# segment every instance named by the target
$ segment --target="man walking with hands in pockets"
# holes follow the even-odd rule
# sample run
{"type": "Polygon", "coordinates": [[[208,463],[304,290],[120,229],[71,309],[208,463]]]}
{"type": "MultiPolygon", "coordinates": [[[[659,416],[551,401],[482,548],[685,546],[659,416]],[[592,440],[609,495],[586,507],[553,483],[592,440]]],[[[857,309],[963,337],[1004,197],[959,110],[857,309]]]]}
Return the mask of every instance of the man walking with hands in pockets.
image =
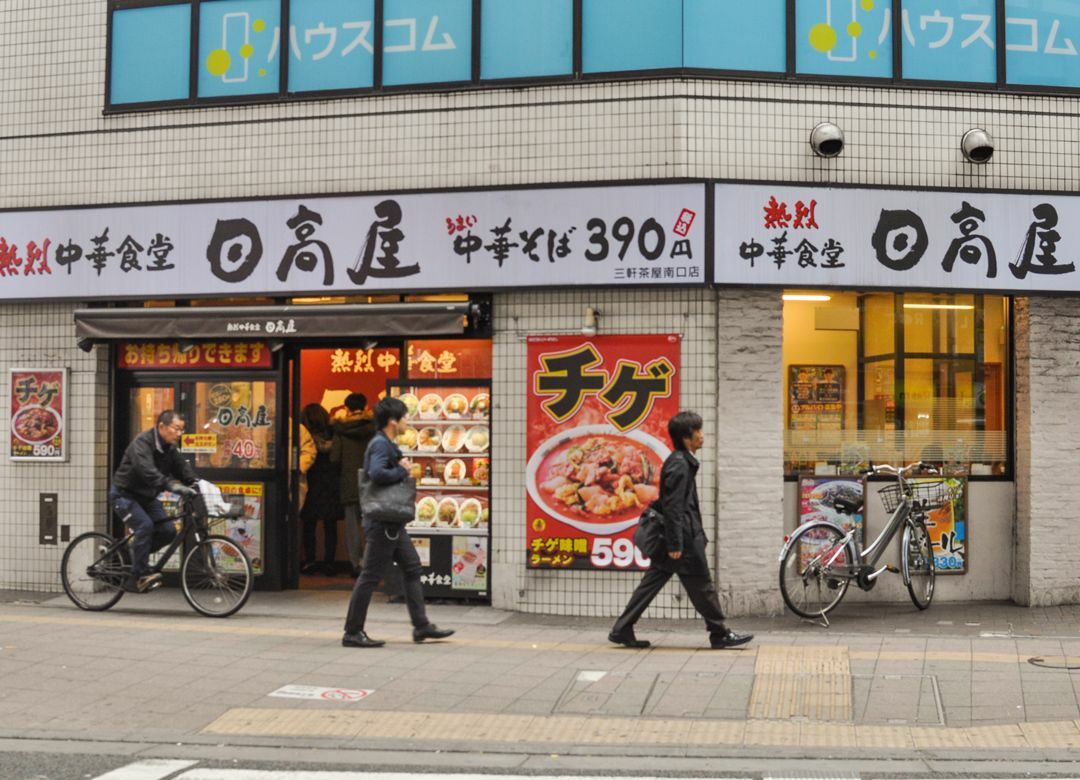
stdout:
{"type": "Polygon", "coordinates": [[[659,508],[663,516],[666,552],[652,557],[651,565],[609,634],[610,642],[632,648],[650,647],[650,641],[636,639],[634,626],[663,587],[674,574],[678,576],[696,610],[704,618],[713,650],[734,647],[750,642],[754,636],[747,634],[739,634],[726,627],[716,588],[709,571],[705,549],[707,542],[702,521],[696,485],[696,475],[700,465],[695,456],[704,443],[702,418],[694,412],[681,411],[669,420],[668,431],[675,450],[664,462],[661,473],[659,508]]]}

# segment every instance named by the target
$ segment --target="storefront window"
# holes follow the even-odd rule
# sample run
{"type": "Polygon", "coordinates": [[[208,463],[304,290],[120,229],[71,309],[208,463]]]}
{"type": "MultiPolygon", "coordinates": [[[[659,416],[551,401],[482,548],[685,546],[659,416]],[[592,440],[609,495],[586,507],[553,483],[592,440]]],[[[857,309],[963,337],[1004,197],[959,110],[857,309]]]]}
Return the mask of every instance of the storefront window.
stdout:
{"type": "Polygon", "coordinates": [[[1006,476],[1009,472],[1007,386],[1010,375],[1009,300],[1003,296],[917,293],[791,293],[784,296],[785,472],[852,473],[870,462],[897,464],[922,460],[942,467],[949,473],[977,476],[1006,476]]]}

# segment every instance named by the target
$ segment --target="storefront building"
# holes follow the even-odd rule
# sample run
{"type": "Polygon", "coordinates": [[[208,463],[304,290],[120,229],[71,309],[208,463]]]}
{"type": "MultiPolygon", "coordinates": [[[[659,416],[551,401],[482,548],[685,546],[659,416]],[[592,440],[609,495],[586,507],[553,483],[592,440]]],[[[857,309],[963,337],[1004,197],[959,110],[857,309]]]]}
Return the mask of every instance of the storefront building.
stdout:
{"type": "MultiPolygon", "coordinates": [[[[188,413],[185,448],[199,470],[245,506],[245,518],[227,530],[247,544],[263,589],[329,586],[301,575],[297,434],[301,410],[312,402],[336,413],[349,392],[401,394],[416,408],[417,534],[429,594],[523,611],[607,617],[621,610],[645,563],[627,539],[665,448],[663,420],[678,407],[701,412],[707,438],[698,480],[724,606],[734,614],[778,612],[777,555],[786,536],[864,463],[933,461],[964,489],[937,532],[938,600],[1011,600],[1028,605],[1077,602],[1069,502],[1080,422],[1074,399],[1078,360],[1076,201],[1080,14],[1053,2],[968,0],[839,3],[828,0],[770,0],[741,5],[694,0],[80,0],[8,13],[0,161],[8,185],[0,196],[0,356],[11,371],[9,457],[0,462],[8,509],[0,529],[0,588],[58,591],[63,542],[86,530],[112,528],[103,497],[125,443],[167,405],[188,413]]],[[[649,614],[680,618],[692,612],[672,587],[649,614]]],[[[867,489],[866,533],[879,531],[885,516],[873,481],[867,489]]],[[[901,583],[884,578],[865,600],[907,600],[901,583]]]]}

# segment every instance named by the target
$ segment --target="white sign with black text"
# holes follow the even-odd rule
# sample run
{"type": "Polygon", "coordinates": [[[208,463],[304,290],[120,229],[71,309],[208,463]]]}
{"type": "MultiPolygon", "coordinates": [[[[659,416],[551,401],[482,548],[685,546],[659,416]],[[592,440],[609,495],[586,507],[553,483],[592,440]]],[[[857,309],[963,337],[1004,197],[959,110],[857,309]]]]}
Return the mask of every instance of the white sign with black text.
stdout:
{"type": "Polygon", "coordinates": [[[942,290],[1033,292],[1080,292],[1080,196],[814,187],[816,186],[719,184],[715,191],[715,282],[719,284],[942,290]]]}
{"type": "Polygon", "coordinates": [[[83,300],[156,296],[350,294],[378,291],[464,291],[573,285],[705,284],[705,184],[676,184],[451,192],[397,195],[320,197],[0,213],[0,300],[77,298],[83,300]]]}

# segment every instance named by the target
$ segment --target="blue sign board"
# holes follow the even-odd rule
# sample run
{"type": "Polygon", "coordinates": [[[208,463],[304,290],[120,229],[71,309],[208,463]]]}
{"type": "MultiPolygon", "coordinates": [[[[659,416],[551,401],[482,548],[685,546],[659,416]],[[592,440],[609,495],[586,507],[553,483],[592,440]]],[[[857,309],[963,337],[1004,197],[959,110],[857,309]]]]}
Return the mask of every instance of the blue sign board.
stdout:
{"type": "Polygon", "coordinates": [[[573,73],[573,0],[546,0],[542,2],[523,2],[519,0],[484,0],[481,7],[481,79],[498,79],[566,75],[573,73]]]}
{"type": "Polygon", "coordinates": [[[683,0],[583,0],[582,29],[583,70],[587,73],[594,73],[672,68],[682,67],[683,0]]]}
{"type": "Polygon", "coordinates": [[[115,10],[112,16],[112,46],[110,68],[110,98],[113,103],[134,103],[189,98],[191,7],[186,4],[115,10]],[[170,30],[169,35],[160,35],[162,30],[170,30]]]}
{"type": "MultiPolygon", "coordinates": [[[[574,74],[574,0],[480,0],[480,20],[473,20],[474,0],[382,0],[382,52],[376,52],[375,0],[235,0],[201,0],[198,42],[190,40],[192,2],[113,8],[110,95],[112,105],[279,93],[282,56],[288,52],[288,92],[348,91],[377,87],[472,82],[474,57],[478,57],[481,81],[553,77],[574,74]],[[191,47],[197,46],[197,95],[189,95],[191,47]],[[480,27],[479,51],[474,54],[474,23],[480,27]],[[381,60],[382,83],[375,83],[377,57],[381,60]],[[282,21],[283,4],[289,21],[282,21]]],[[[997,14],[998,0],[795,0],[794,30],[788,29],[787,0],[581,0],[581,69],[590,75],[678,68],[824,76],[893,79],[894,41],[901,41],[902,80],[996,85],[999,30],[1003,27],[1008,84],[1080,88],[1080,3],[1069,0],[1005,0],[1005,19],[997,14]],[[794,68],[786,56],[791,43],[795,53],[794,68]]]]}
{"type": "Polygon", "coordinates": [[[891,77],[893,73],[892,10],[890,0],[799,0],[796,7],[796,72],[803,74],[855,77],[891,77]]]}
{"type": "Polygon", "coordinates": [[[907,79],[964,82],[995,83],[997,78],[996,27],[996,0],[904,0],[902,11],[903,55],[903,77],[907,79]]]}
{"type": "Polygon", "coordinates": [[[1067,87],[1080,87],[1080,56],[1077,48],[1080,43],[1080,4],[1058,0],[1006,0],[1006,73],[1009,84],[1067,87]]]}
{"type": "Polygon", "coordinates": [[[198,94],[201,98],[275,93],[279,91],[279,55],[281,47],[289,45],[289,41],[282,41],[280,22],[280,0],[204,0],[200,3],[198,94]]]}
{"type": "Polygon", "coordinates": [[[683,65],[688,68],[774,72],[783,73],[786,68],[786,0],[755,0],[751,2],[730,3],[711,0],[683,0],[683,65]]]}
{"type": "Polygon", "coordinates": [[[375,0],[290,0],[290,51],[288,87],[291,92],[369,88],[374,85],[374,32],[375,0]]]}

